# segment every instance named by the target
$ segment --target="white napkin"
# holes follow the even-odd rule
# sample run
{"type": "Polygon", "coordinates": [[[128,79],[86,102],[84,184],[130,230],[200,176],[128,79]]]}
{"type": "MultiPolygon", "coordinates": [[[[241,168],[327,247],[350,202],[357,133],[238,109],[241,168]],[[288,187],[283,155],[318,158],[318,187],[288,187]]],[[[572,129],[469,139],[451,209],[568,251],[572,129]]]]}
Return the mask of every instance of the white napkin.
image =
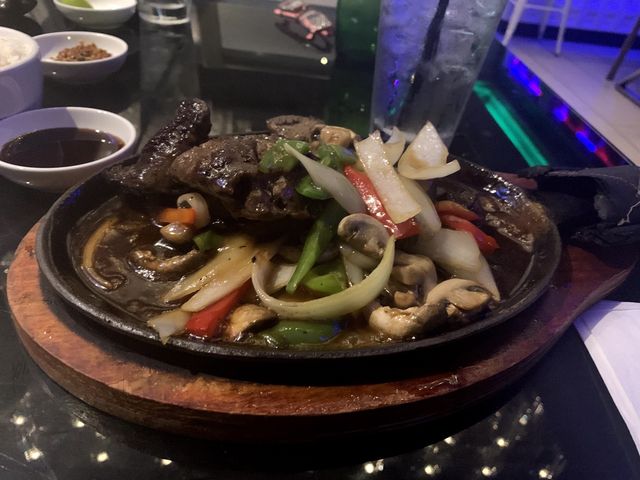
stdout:
{"type": "Polygon", "coordinates": [[[575,321],[575,325],[629,430],[640,454],[640,303],[601,301],[584,313],[575,321]]]}

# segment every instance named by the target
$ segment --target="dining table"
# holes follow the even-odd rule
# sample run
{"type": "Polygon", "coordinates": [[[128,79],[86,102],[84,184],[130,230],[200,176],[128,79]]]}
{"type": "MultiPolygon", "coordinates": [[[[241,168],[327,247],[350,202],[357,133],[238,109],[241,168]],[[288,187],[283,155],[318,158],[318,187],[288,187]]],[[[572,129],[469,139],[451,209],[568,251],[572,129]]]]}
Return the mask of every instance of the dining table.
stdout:
{"type": "MultiPolygon", "coordinates": [[[[299,444],[205,440],[154,429],[107,414],[83,402],[50,379],[31,358],[20,341],[6,297],[7,274],[21,239],[44,216],[60,194],[23,187],[0,177],[0,289],[0,479],[215,479],[451,479],[474,478],[513,479],[640,479],[640,456],[628,429],[577,330],[571,325],[530,369],[493,394],[444,417],[346,441],[337,436],[319,442],[299,444]]],[[[211,107],[214,134],[263,130],[265,119],[287,112],[312,116],[367,134],[375,55],[352,48],[344,33],[322,44],[311,43],[282,27],[282,20],[272,15],[272,2],[195,0],[190,22],[180,25],[154,25],[135,17],[110,33],[127,41],[130,50],[123,68],[102,82],[86,85],[69,85],[46,78],[44,82],[43,107],[80,106],[104,109],[124,116],[137,127],[140,146],[170,119],[180,99],[202,97],[211,107]]],[[[511,173],[539,165],[557,168],[604,167],[629,163],[604,139],[598,138],[600,148],[594,151],[566,125],[569,115],[593,136],[598,134],[517,58],[495,40],[468,101],[449,151],[457,156],[499,172],[511,173]]],[[[18,19],[2,19],[2,24],[32,34],[81,29],[62,17],[50,0],[40,0],[34,11],[18,19]]],[[[607,300],[640,302],[640,269],[635,267],[623,283],[605,296],[607,300]]]]}

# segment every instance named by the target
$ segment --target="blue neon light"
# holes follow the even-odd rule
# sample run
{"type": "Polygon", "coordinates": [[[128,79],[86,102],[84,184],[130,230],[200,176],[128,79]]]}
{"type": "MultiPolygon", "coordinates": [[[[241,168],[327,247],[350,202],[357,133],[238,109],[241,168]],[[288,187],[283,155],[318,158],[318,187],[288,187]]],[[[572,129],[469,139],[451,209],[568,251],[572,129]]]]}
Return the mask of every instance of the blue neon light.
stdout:
{"type": "Polygon", "coordinates": [[[564,105],[561,105],[555,108],[554,108],[552,112],[555,118],[559,121],[564,123],[565,122],[569,119],[569,112],[568,108],[564,105]]]}
{"type": "Polygon", "coordinates": [[[595,153],[598,148],[589,138],[587,133],[583,130],[579,130],[575,132],[575,134],[578,139],[590,152],[595,153]]]}

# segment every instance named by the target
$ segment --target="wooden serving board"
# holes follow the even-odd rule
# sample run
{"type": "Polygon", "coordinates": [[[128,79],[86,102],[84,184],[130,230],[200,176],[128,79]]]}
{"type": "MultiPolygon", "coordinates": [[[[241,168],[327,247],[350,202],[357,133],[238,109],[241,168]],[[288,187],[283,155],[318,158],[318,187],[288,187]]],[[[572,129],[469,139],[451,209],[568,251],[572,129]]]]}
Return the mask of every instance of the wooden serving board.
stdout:
{"type": "Polygon", "coordinates": [[[35,254],[36,225],[21,242],[8,274],[7,295],[18,334],[31,357],[50,377],[68,391],[93,407],[129,421],[169,432],[226,441],[278,441],[316,440],[339,435],[388,430],[430,421],[458,411],[500,390],[520,377],[547,351],[580,313],[622,283],[635,264],[637,253],[603,251],[597,254],[573,246],[565,247],[559,268],[548,291],[529,309],[504,324],[454,347],[412,356],[413,365],[403,370],[402,359],[393,362],[396,377],[347,383],[307,383],[263,382],[208,373],[198,373],[158,356],[146,355],[132,342],[104,330],[72,309],[68,309],[42,282],[35,254]],[[416,368],[415,361],[429,366],[416,368]]]}

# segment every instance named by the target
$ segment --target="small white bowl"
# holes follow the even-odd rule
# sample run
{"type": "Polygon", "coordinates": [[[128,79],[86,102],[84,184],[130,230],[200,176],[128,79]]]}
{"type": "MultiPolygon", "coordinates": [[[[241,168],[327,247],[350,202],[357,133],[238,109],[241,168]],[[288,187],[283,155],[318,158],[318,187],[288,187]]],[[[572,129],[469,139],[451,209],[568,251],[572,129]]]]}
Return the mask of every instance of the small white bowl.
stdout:
{"type": "Polygon", "coordinates": [[[69,166],[44,168],[20,166],[0,161],[0,174],[19,184],[42,190],[57,192],[63,191],[108,166],[132,154],[137,140],[137,133],[133,124],[119,115],[106,111],[81,107],[58,107],[25,112],[0,121],[0,152],[5,144],[21,135],[41,130],[55,128],[79,128],[99,130],[119,137],[125,143],[120,149],[112,154],[92,162],[69,166]]]}
{"type": "Polygon", "coordinates": [[[67,18],[76,23],[92,29],[113,29],[119,27],[132,17],[136,10],[137,0],[88,0],[93,8],[88,8],[78,7],[62,3],[58,0],[54,0],[54,4],[59,11],[67,18]]]}
{"type": "Polygon", "coordinates": [[[27,110],[40,107],[42,99],[42,75],[38,44],[29,36],[16,30],[0,27],[0,37],[25,43],[28,52],[25,57],[15,63],[0,68],[0,119],[27,110]]]}
{"type": "Polygon", "coordinates": [[[85,84],[97,82],[120,69],[126,60],[128,46],[126,42],[114,36],[101,33],[87,32],[54,32],[33,37],[40,49],[43,72],[46,77],[62,82],[72,84],[85,84]],[[99,48],[106,50],[111,56],[103,59],[87,61],[59,61],[52,59],[63,49],[77,46],[80,42],[93,43],[99,48]]]}

